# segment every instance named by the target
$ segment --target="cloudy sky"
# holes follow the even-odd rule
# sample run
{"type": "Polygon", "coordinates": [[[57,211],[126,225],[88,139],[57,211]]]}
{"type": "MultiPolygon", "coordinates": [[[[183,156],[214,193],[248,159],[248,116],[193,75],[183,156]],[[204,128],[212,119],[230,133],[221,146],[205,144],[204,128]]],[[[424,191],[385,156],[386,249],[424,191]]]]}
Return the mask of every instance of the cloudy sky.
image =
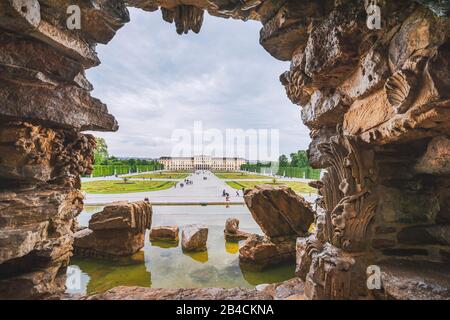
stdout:
{"type": "Polygon", "coordinates": [[[279,149],[281,153],[288,154],[297,150],[307,148],[309,141],[308,131],[301,122],[299,109],[289,101],[279,80],[279,75],[289,68],[289,63],[275,60],[258,44],[260,23],[251,21],[245,22],[206,16],[200,35],[192,33],[180,36],[175,31],[175,26],[162,20],[160,12],[148,13],[130,8],[131,22],[121,29],[113,40],[106,46],[100,45],[97,49],[102,65],[87,71],[88,77],[94,86],[93,96],[100,98],[119,122],[120,130],[114,133],[93,133],[97,136],[105,138],[111,154],[117,156],[144,157],[156,157],[173,154],[173,149],[180,146],[180,141],[173,138],[181,132],[193,132],[196,123],[206,130],[214,130],[226,136],[226,129],[279,129],[279,149]]]}

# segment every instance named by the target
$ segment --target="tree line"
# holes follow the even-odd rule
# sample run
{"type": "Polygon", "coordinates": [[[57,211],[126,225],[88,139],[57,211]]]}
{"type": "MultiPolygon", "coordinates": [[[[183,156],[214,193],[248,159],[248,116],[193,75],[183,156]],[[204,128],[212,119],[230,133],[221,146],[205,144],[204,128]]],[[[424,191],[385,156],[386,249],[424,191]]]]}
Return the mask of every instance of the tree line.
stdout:
{"type": "Polygon", "coordinates": [[[294,167],[303,168],[310,167],[309,164],[308,156],[307,155],[307,151],[303,150],[300,150],[294,153],[291,153],[289,158],[285,155],[284,154],[279,157],[279,166],[282,167],[294,167]]]}
{"type": "Polygon", "coordinates": [[[162,165],[156,160],[151,160],[135,158],[124,159],[120,159],[114,156],[109,155],[108,148],[105,139],[96,137],[96,148],[94,152],[94,165],[115,165],[117,166],[122,165],[134,167],[137,166],[151,166],[162,165]]]}
{"type": "Polygon", "coordinates": [[[155,160],[140,159],[136,158],[120,159],[109,154],[108,147],[104,138],[96,137],[96,147],[94,151],[94,162],[92,176],[95,177],[107,176],[140,172],[153,171],[163,169],[163,165],[155,160]]]}
{"type": "Polygon", "coordinates": [[[241,170],[257,173],[268,174],[272,173],[280,176],[296,178],[320,179],[321,169],[313,169],[309,164],[308,156],[307,155],[307,151],[303,150],[298,151],[290,154],[289,157],[283,154],[279,157],[278,170],[277,172],[271,172],[271,163],[269,162],[265,163],[261,162],[257,162],[256,164],[245,164],[241,166],[241,170]]]}

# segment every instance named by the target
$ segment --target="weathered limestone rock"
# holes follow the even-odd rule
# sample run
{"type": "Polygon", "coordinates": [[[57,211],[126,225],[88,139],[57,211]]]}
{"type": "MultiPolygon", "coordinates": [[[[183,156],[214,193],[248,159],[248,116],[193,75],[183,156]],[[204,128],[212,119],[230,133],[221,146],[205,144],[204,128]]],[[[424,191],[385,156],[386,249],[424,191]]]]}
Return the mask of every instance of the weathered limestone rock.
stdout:
{"type": "Polygon", "coordinates": [[[380,299],[401,300],[450,300],[450,277],[448,273],[450,265],[443,265],[430,262],[416,262],[404,260],[388,260],[379,264],[382,272],[382,289],[374,292],[375,296],[380,299]]]}
{"type": "Polygon", "coordinates": [[[421,157],[415,166],[415,170],[420,173],[436,174],[445,175],[450,175],[450,139],[444,136],[440,136],[432,139],[428,145],[426,153],[421,157]]]}
{"type": "Polygon", "coordinates": [[[302,280],[298,278],[294,278],[278,283],[257,285],[255,289],[239,288],[226,289],[220,288],[177,289],[156,288],[134,287],[119,286],[102,293],[86,297],[67,296],[68,299],[105,300],[122,300],[126,299],[139,300],[183,300],[187,299],[196,300],[274,300],[304,300],[304,284],[302,280]]]}
{"type": "Polygon", "coordinates": [[[314,213],[309,203],[291,189],[285,186],[278,186],[274,187],[270,185],[263,185],[250,189],[246,189],[244,197],[245,201],[254,219],[259,225],[264,233],[269,237],[274,237],[296,235],[302,236],[307,233],[314,217],[314,213]]]}
{"type": "Polygon", "coordinates": [[[286,1],[283,5],[273,17],[265,23],[260,35],[260,43],[271,55],[280,60],[291,60],[292,55],[300,43],[305,43],[308,38],[308,26],[314,18],[319,16],[323,9],[320,4],[309,1],[304,1],[286,1]]]}
{"type": "Polygon", "coordinates": [[[292,278],[292,279],[279,283],[258,285],[255,289],[260,292],[267,293],[275,299],[273,300],[305,300],[304,289],[304,282],[299,278],[292,278]]]}
{"type": "Polygon", "coordinates": [[[2,105],[1,116],[11,119],[19,119],[36,122],[44,123],[54,127],[69,128],[81,130],[116,131],[118,128],[117,123],[113,116],[108,113],[106,105],[102,104],[99,99],[92,98],[88,92],[74,85],[62,85],[58,87],[58,91],[55,90],[57,83],[49,85],[51,86],[15,84],[0,79],[0,102],[2,105]]]}
{"type": "Polygon", "coordinates": [[[224,232],[225,240],[231,242],[235,242],[246,239],[252,234],[239,230],[239,220],[236,218],[228,218],[226,221],[224,232]]]}
{"type": "Polygon", "coordinates": [[[295,236],[271,238],[261,236],[254,234],[247,238],[246,240],[239,249],[239,261],[241,266],[252,269],[261,270],[266,268],[272,266],[295,260],[295,236]]]}
{"type": "Polygon", "coordinates": [[[299,237],[296,241],[296,268],[295,273],[298,277],[305,280],[308,273],[312,262],[312,258],[307,251],[308,245],[314,248],[312,245],[316,239],[312,236],[308,238],[303,238],[299,237]]]}
{"type": "Polygon", "coordinates": [[[20,31],[38,27],[41,21],[40,6],[38,0],[12,0],[10,1],[5,1],[0,4],[0,26],[5,29],[20,30],[20,31]]]}
{"type": "Polygon", "coordinates": [[[22,181],[45,182],[53,181],[64,178],[64,183],[79,187],[79,179],[78,174],[88,174],[92,169],[93,160],[93,155],[92,151],[95,145],[95,139],[90,135],[84,135],[73,131],[55,130],[35,125],[25,122],[9,122],[3,124],[0,128],[0,150],[1,156],[0,177],[5,179],[22,181]]]}
{"type": "Polygon", "coordinates": [[[199,33],[203,22],[204,11],[200,8],[194,6],[188,5],[179,5],[173,9],[161,8],[163,19],[168,22],[171,23],[175,22],[177,34],[187,34],[191,30],[196,33],[199,33]]]}
{"type": "Polygon", "coordinates": [[[284,186],[279,186],[275,187],[268,185],[262,185],[245,191],[244,199],[254,219],[260,226],[266,236],[250,235],[239,250],[239,260],[242,265],[260,269],[286,262],[295,260],[295,240],[297,236],[303,236],[307,234],[314,218],[314,212],[309,203],[291,189],[284,186]]]}
{"type": "Polygon", "coordinates": [[[124,202],[118,202],[107,206],[100,212],[94,214],[89,222],[89,228],[79,231],[75,234],[74,251],[76,255],[113,259],[132,255],[141,249],[144,245],[145,235],[145,231],[151,227],[152,215],[152,207],[148,202],[142,201],[132,203],[124,202]]]}
{"type": "Polygon", "coordinates": [[[239,220],[236,218],[228,218],[226,221],[225,225],[225,229],[224,231],[226,232],[236,234],[239,229],[239,220]]]}
{"type": "Polygon", "coordinates": [[[259,292],[254,289],[235,288],[231,289],[215,288],[180,289],[151,288],[139,287],[133,287],[121,286],[109,290],[103,293],[87,297],[88,300],[272,300],[272,297],[268,294],[259,292]]]}
{"type": "Polygon", "coordinates": [[[183,227],[182,234],[182,246],[183,250],[188,251],[203,251],[207,250],[208,229],[206,225],[197,224],[188,225],[183,227]]]}
{"type": "Polygon", "coordinates": [[[350,101],[353,101],[359,98],[363,98],[368,95],[383,87],[386,78],[388,77],[389,69],[387,56],[382,47],[375,46],[370,49],[366,56],[359,61],[358,67],[339,87],[340,92],[350,101]]]}
{"type": "Polygon", "coordinates": [[[0,193],[0,299],[24,299],[44,297],[49,294],[64,291],[64,273],[70,257],[72,248],[72,237],[74,226],[74,218],[82,209],[82,196],[79,191],[71,187],[45,185],[38,187],[16,187],[0,193]]]}
{"type": "Polygon", "coordinates": [[[367,30],[362,24],[362,20],[355,19],[365,8],[361,5],[352,5],[352,2],[341,2],[336,5],[334,9],[327,18],[320,21],[313,27],[309,36],[304,52],[304,57],[305,61],[304,68],[305,74],[312,78],[316,86],[321,87],[332,87],[338,85],[354,71],[358,61],[358,54],[357,49],[360,45],[365,30],[367,30]]]}
{"type": "Polygon", "coordinates": [[[157,241],[169,241],[178,242],[179,240],[179,230],[178,226],[157,226],[151,228],[149,236],[150,240],[157,241]]]}
{"type": "Polygon", "coordinates": [[[312,129],[310,133],[311,142],[308,149],[308,157],[310,165],[314,168],[324,168],[330,165],[328,156],[323,153],[320,147],[322,145],[330,142],[331,137],[336,136],[336,128],[330,127],[324,127],[319,129],[312,129]]]}
{"type": "Polygon", "coordinates": [[[344,299],[355,298],[364,294],[367,287],[365,282],[366,280],[365,269],[363,270],[353,254],[347,253],[328,244],[323,245],[318,241],[312,238],[297,242],[297,246],[301,254],[297,258],[297,266],[296,273],[300,278],[305,279],[305,296],[309,299],[344,299]]]}
{"type": "MultiPolygon", "coordinates": [[[[110,0],[108,1],[97,0],[89,2],[78,1],[81,6],[81,12],[83,33],[86,35],[86,40],[90,43],[98,43],[107,44],[114,36],[117,30],[124,26],[124,24],[130,21],[129,13],[124,2],[120,0],[110,0]]],[[[45,0],[49,2],[53,0],[45,0]]]]}

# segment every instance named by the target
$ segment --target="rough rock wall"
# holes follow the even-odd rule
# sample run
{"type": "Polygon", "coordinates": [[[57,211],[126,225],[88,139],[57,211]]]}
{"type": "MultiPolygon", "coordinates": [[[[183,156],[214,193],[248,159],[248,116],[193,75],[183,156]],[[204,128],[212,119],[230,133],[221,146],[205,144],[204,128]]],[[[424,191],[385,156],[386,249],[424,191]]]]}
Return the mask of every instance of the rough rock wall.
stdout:
{"type": "MultiPolygon", "coordinates": [[[[355,298],[368,295],[365,272],[368,266],[394,260],[432,261],[438,264],[449,263],[450,227],[448,223],[449,181],[448,175],[450,119],[450,51],[448,10],[450,3],[439,2],[447,11],[443,14],[428,0],[426,6],[410,1],[380,1],[382,22],[381,30],[372,30],[366,27],[366,13],[364,5],[357,1],[337,1],[318,19],[303,17],[305,35],[293,50],[291,68],[280,77],[290,99],[301,107],[302,120],[311,130],[310,161],[313,166],[327,171],[319,185],[318,231],[316,235],[298,241],[298,273],[305,281],[305,294],[312,299],[335,298],[355,298]]],[[[276,48],[271,51],[276,57],[279,53],[276,48]]],[[[307,6],[307,1],[296,1],[307,6]]]]}
{"type": "Polygon", "coordinates": [[[22,298],[37,297],[64,289],[65,269],[72,251],[72,235],[76,227],[74,217],[82,210],[83,198],[79,190],[80,186],[79,174],[90,172],[93,160],[92,149],[95,142],[92,136],[84,135],[72,130],[48,128],[26,122],[5,121],[0,124],[0,285],[0,298],[22,298]]]}
{"type": "Polygon", "coordinates": [[[448,165],[450,60],[448,1],[378,1],[382,9],[382,29],[370,31],[366,25],[366,11],[362,0],[78,0],[0,0],[0,294],[6,297],[37,297],[63,289],[62,276],[70,255],[73,238],[74,217],[81,211],[82,197],[79,191],[79,175],[89,172],[92,161],[93,138],[79,132],[85,130],[117,131],[117,123],[104,104],[90,95],[92,86],[85,77],[85,70],[100,63],[95,51],[96,43],[106,44],[129,19],[126,4],[154,12],[160,7],[164,21],[174,22],[179,33],[200,31],[204,10],[217,17],[260,20],[263,24],[259,42],[274,58],[291,62],[291,68],[280,77],[290,99],[301,107],[303,121],[311,130],[310,162],[313,166],[327,169],[320,192],[317,234],[298,242],[301,250],[299,268],[304,271],[305,291],[309,298],[347,298],[368,294],[363,286],[365,267],[385,257],[400,257],[444,262],[449,259],[448,225],[450,221],[448,165]],[[66,23],[68,5],[78,5],[81,12],[81,30],[68,30],[66,23]]]}
{"type": "Polygon", "coordinates": [[[104,207],[102,211],[93,214],[89,222],[89,228],[83,229],[75,233],[73,246],[74,248],[74,255],[89,257],[102,258],[114,260],[130,256],[137,252],[144,247],[145,231],[151,228],[152,218],[153,213],[151,203],[144,201],[139,201],[130,203],[125,201],[123,202],[115,202],[104,207]]]}
{"type": "Polygon", "coordinates": [[[108,113],[105,105],[90,96],[92,86],[85,77],[85,69],[100,64],[94,49],[95,42],[105,43],[111,39],[115,30],[128,20],[128,11],[121,1],[0,0],[0,298],[39,298],[65,290],[65,270],[72,252],[73,234],[76,228],[75,217],[82,211],[83,197],[80,191],[80,175],[91,173],[93,160],[94,139],[91,135],[81,134],[80,130],[117,130],[117,124],[113,116],[108,113]],[[69,31],[65,25],[67,4],[79,3],[82,10],[84,31],[69,31]]]}

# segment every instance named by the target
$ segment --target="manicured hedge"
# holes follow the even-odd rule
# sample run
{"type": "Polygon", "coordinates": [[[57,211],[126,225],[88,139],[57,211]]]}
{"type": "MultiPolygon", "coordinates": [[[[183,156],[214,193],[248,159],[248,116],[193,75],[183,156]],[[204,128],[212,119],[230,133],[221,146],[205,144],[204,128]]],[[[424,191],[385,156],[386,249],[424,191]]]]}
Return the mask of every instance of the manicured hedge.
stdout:
{"type": "Polygon", "coordinates": [[[162,169],[162,165],[136,165],[132,166],[126,165],[93,165],[92,177],[96,177],[111,176],[116,174],[118,175],[131,173],[142,172],[146,172],[158,170],[162,169]]]}
{"type": "MultiPolygon", "coordinates": [[[[303,178],[310,179],[319,180],[320,178],[321,169],[314,169],[310,167],[302,167],[304,168],[296,167],[279,167],[278,171],[276,175],[285,177],[294,178],[303,178]]],[[[255,165],[243,165],[241,168],[242,170],[255,173],[266,174],[271,174],[271,167],[266,167],[255,165]]]]}

